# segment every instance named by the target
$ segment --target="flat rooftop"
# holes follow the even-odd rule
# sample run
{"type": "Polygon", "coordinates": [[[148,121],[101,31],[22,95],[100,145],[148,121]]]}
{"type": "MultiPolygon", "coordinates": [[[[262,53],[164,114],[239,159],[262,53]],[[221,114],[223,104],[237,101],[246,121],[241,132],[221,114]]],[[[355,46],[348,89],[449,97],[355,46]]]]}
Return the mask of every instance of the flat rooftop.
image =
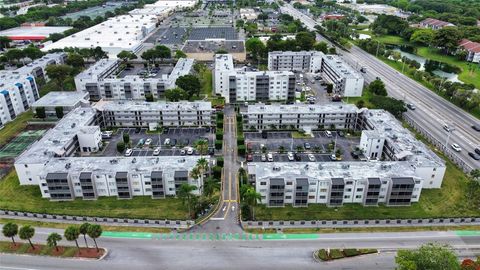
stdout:
{"type": "Polygon", "coordinates": [[[376,161],[350,162],[335,162],[254,162],[248,164],[248,168],[249,174],[256,174],[256,179],[269,178],[287,178],[290,176],[308,176],[306,177],[322,180],[328,180],[334,178],[359,179],[374,178],[385,178],[402,176],[403,177],[412,177],[418,179],[415,175],[414,170],[409,163],[396,161],[380,162],[376,161]]]}
{"type": "Polygon", "coordinates": [[[33,104],[32,107],[50,107],[54,106],[69,107],[75,106],[77,103],[83,100],[88,101],[88,96],[89,96],[87,92],[73,91],[54,91],[49,93],[42,97],[33,104]]]}
{"type": "Polygon", "coordinates": [[[349,65],[336,55],[325,55],[327,56],[323,57],[323,61],[327,62],[329,66],[333,68],[344,77],[349,78],[353,78],[358,79],[363,78],[361,74],[355,70],[349,65]]]}
{"type": "Polygon", "coordinates": [[[236,29],[233,27],[204,27],[200,28],[192,28],[190,34],[188,38],[190,40],[202,40],[215,39],[234,40],[238,40],[238,35],[236,29]]]}
{"type": "Polygon", "coordinates": [[[247,114],[289,114],[287,113],[296,114],[301,114],[324,113],[357,113],[358,109],[355,105],[351,104],[324,104],[320,105],[316,104],[293,104],[289,105],[279,104],[266,105],[261,103],[249,105],[243,112],[247,114]]]}
{"type": "Polygon", "coordinates": [[[190,102],[186,101],[176,102],[167,102],[163,101],[153,102],[133,101],[129,100],[113,100],[111,101],[101,100],[94,105],[94,108],[100,111],[152,111],[156,112],[163,111],[195,111],[199,110],[204,111],[212,110],[211,102],[207,101],[200,101],[190,102]]]}
{"type": "Polygon", "coordinates": [[[207,53],[216,52],[220,50],[224,50],[229,53],[241,53],[245,52],[245,48],[244,41],[240,40],[231,40],[227,41],[223,40],[215,40],[204,41],[192,40],[188,40],[183,47],[182,51],[186,53],[207,53]]]}
{"type": "Polygon", "coordinates": [[[47,38],[50,34],[57,33],[62,33],[67,30],[71,29],[73,27],[65,26],[41,26],[37,27],[17,27],[4,30],[0,32],[0,36],[6,36],[13,40],[38,40],[47,38]]]}

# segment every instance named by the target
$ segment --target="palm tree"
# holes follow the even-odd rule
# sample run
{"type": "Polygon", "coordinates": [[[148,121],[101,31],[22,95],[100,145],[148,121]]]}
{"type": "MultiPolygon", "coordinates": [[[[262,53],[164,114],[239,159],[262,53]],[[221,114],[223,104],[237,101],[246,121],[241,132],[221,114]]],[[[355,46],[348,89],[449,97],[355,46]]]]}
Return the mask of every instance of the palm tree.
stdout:
{"type": "Polygon", "coordinates": [[[3,226],[2,231],[3,235],[8,238],[11,238],[14,245],[16,245],[14,237],[18,234],[18,225],[14,223],[10,222],[8,222],[3,226]]]}
{"type": "Polygon", "coordinates": [[[96,240],[96,239],[100,237],[103,231],[101,226],[97,224],[93,224],[88,227],[88,231],[87,232],[88,236],[92,238],[94,241],[97,252],[99,252],[98,246],[96,240]]]}
{"type": "Polygon", "coordinates": [[[79,228],[80,235],[81,234],[83,234],[84,239],[86,247],[88,248],[88,245],[86,237],[88,230],[90,226],[91,225],[87,222],[85,223],[83,223],[79,228]]]}
{"type": "Polygon", "coordinates": [[[206,154],[208,150],[208,141],[204,140],[198,140],[197,142],[196,140],[195,146],[196,150],[200,153],[201,156],[206,154]]]}
{"type": "Polygon", "coordinates": [[[78,227],[73,225],[68,227],[67,227],[64,232],[64,236],[67,241],[75,241],[77,248],[80,251],[79,245],[77,240],[80,234],[80,231],[78,227]]]}
{"type": "Polygon", "coordinates": [[[23,240],[28,240],[32,249],[35,249],[31,241],[31,239],[34,235],[35,234],[35,230],[32,226],[28,225],[24,225],[26,226],[22,226],[19,231],[19,237],[23,240]]]}
{"type": "Polygon", "coordinates": [[[257,202],[261,201],[261,194],[257,192],[256,191],[253,187],[249,187],[245,192],[244,197],[246,204],[250,207],[251,211],[251,215],[253,220],[255,219],[254,216],[254,208],[257,204],[257,202]]]}
{"type": "Polygon", "coordinates": [[[210,197],[216,190],[220,190],[220,183],[211,177],[209,177],[205,180],[203,188],[203,193],[205,197],[210,197]]]}
{"type": "Polygon", "coordinates": [[[200,176],[203,182],[203,177],[204,173],[209,171],[209,163],[207,159],[202,157],[197,161],[197,165],[196,165],[199,169],[201,174],[200,175],[200,176]]]}
{"type": "Polygon", "coordinates": [[[62,238],[59,234],[54,232],[54,233],[49,234],[48,238],[47,239],[47,245],[50,247],[55,247],[55,248],[58,253],[58,242],[62,240],[62,238]]]}
{"type": "Polygon", "coordinates": [[[195,196],[191,193],[198,188],[197,187],[193,185],[190,185],[186,183],[183,183],[179,188],[178,193],[178,197],[183,200],[182,201],[184,205],[187,204],[188,206],[188,210],[190,218],[191,216],[191,204],[193,200],[193,196],[195,196]]]}

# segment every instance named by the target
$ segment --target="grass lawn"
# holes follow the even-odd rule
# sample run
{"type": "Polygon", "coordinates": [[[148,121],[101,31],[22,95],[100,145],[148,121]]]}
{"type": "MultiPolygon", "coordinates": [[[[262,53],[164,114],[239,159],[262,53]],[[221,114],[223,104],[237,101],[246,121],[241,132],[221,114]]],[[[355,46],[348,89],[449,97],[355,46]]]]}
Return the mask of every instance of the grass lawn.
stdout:
{"type": "Polygon", "coordinates": [[[312,138],[312,136],[304,133],[301,133],[297,131],[294,131],[291,133],[293,138],[296,139],[307,139],[312,138]]]}
{"type": "MultiPolygon", "coordinates": [[[[67,223],[48,222],[17,219],[0,218],[0,224],[5,224],[9,222],[15,223],[20,226],[29,225],[33,227],[40,227],[49,228],[64,229],[72,225],[77,225],[79,224],[67,223]]],[[[102,225],[103,231],[126,232],[140,232],[163,233],[171,233],[171,228],[151,227],[142,227],[120,226],[110,226],[102,225]]]]}
{"type": "Polygon", "coordinates": [[[213,91],[212,78],[213,76],[212,71],[206,68],[204,69],[202,69],[199,75],[200,79],[201,87],[201,94],[206,96],[208,97],[212,97],[213,91]]]}
{"type": "MultiPolygon", "coordinates": [[[[331,220],[378,219],[413,218],[457,217],[480,216],[480,210],[473,205],[466,197],[467,187],[467,179],[463,172],[454,165],[451,161],[447,160],[447,168],[441,189],[423,189],[421,196],[420,201],[408,207],[389,207],[382,205],[375,207],[365,207],[359,204],[345,204],[341,207],[333,208],[318,204],[313,204],[305,208],[294,208],[290,205],[283,208],[268,208],[263,205],[255,207],[255,215],[257,220],[331,220]]],[[[438,151],[436,154],[442,156],[438,151]]]]}
{"type": "Polygon", "coordinates": [[[459,75],[459,80],[465,83],[469,84],[473,84],[478,89],[480,89],[480,71],[477,65],[473,65],[476,67],[473,72],[469,71],[469,62],[465,61],[458,60],[456,57],[447,55],[440,54],[437,49],[425,47],[419,47],[416,53],[421,56],[430,59],[438,61],[443,62],[459,67],[463,70],[459,75]]]}
{"type": "Polygon", "coordinates": [[[400,45],[406,44],[410,43],[406,41],[401,37],[393,35],[384,35],[380,36],[372,36],[374,40],[377,40],[383,43],[387,44],[400,45]]]}
{"type": "Polygon", "coordinates": [[[41,194],[38,186],[20,186],[16,173],[12,171],[2,180],[0,180],[0,209],[41,213],[104,217],[121,218],[170,219],[186,220],[188,217],[188,209],[182,205],[181,200],[176,198],[168,198],[155,200],[148,196],[136,197],[129,200],[118,200],[114,197],[102,197],[95,201],[85,201],[81,199],[65,202],[50,202],[49,200],[41,198],[41,194]]]}
{"type": "Polygon", "coordinates": [[[27,122],[31,120],[33,117],[33,112],[29,110],[21,114],[16,118],[12,121],[6,124],[3,129],[0,130],[0,146],[2,146],[12,139],[22,131],[24,130],[27,125],[27,122]]]}

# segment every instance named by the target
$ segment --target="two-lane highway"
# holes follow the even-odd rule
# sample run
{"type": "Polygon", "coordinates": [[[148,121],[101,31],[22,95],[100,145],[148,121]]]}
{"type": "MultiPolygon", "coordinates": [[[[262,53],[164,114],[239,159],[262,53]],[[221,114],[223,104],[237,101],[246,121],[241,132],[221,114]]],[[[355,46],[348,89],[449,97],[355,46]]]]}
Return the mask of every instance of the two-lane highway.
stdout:
{"type": "MultiPolygon", "coordinates": [[[[440,142],[447,143],[446,149],[449,153],[465,163],[469,169],[473,169],[480,168],[480,161],[473,160],[467,153],[472,152],[476,147],[480,147],[480,133],[470,127],[475,124],[480,126],[480,121],[455,105],[447,101],[422,85],[397,71],[372,55],[353,45],[349,52],[338,49],[336,50],[343,55],[343,59],[352,66],[358,69],[363,66],[367,67],[367,74],[363,74],[367,82],[371,82],[378,77],[384,81],[389,95],[395,98],[403,100],[407,103],[412,103],[418,108],[414,111],[409,111],[405,113],[434,138],[440,142]],[[449,145],[453,143],[458,143],[463,150],[458,153],[453,151],[449,145]],[[450,135],[442,128],[445,124],[455,129],[450,135]]],[[[318,23],[310,17],[298,11],[290,5],[285,3],[281,8],[281,12],[289,14],[303,22],[307,28],[313,31],[318,23]]],[[[331,43],[319,35],[317,35],[318,39],[331,43]]]]}

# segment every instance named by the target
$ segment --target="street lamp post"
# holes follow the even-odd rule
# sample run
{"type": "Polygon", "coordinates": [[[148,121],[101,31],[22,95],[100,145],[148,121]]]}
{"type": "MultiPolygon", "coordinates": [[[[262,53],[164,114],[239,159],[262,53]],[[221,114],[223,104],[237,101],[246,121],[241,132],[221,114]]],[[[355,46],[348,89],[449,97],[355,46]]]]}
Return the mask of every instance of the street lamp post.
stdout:
{"type": "Polygon", "coordinates": [[[380,43],[378,39],[377,41],[377,46],[376,53],[376,57],[378,57],[379,45],[380,43]]]}

